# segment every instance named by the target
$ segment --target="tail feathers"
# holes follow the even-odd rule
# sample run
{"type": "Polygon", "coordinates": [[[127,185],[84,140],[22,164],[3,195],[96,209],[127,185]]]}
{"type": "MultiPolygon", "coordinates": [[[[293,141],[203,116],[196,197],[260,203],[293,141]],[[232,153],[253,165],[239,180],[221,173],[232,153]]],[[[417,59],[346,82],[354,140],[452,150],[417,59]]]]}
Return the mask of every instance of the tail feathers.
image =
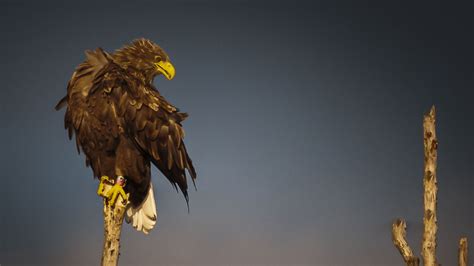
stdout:
{"type": "Polygon", "coordinates": [[[152,184],[150,182],[150,187],[147,195],[143,203],[139,207],[135,208],[130,206],[127,210],[125,219],[127,223],[131,224],[137,231],[141,231],[147,235],[151,229],[153,229],[154,225],[156,224],[157,214],[152,184]]]}

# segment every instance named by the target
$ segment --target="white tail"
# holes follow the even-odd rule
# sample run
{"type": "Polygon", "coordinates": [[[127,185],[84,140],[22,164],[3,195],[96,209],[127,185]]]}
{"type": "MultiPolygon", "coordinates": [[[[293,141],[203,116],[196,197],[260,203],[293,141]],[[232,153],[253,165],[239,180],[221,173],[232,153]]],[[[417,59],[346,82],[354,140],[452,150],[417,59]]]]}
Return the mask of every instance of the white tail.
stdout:
{"type": "Polygon", "coordinates": [[[156,224],[157,214],[152,184],[150,182],[150,187],[147,195],[143,203],[139,207],[135,208],[130,206],[127,210],[125,219],[127,223],[131,224],[137,231],[141,231],[147,235],[151,229],[153,229],[154,225],[156,224]]]}

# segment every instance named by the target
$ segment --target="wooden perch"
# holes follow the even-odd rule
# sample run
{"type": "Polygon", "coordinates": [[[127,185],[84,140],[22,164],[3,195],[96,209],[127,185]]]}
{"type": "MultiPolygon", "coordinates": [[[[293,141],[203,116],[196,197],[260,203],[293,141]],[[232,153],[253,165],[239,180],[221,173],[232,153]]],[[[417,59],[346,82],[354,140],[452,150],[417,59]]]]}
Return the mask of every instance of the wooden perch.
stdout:
{"type": "Polygon", "coordinates": [[[398,218],[392,225],[392,239],[394,244],[399,251],[403,258],[407,266],[419,266],[419,258],[415,257],[410,247],[407,242],[406,237],[406,222],[398,218]]]}
{"type": "Polygon", "coordinates": [[[117,266],[120,253],[120,238],[122,225],[126,209],[128,203],[127,199],[124,199],[122,193],[117,193],[115,200],[112,203],[108,197],[109,192],[113,191],[114,185],[109,179],[109,178],[105,176],[101,178],[98,190],[98,195],[104,197],[103,201],[104,209],[103,207],[104,225],[104,234],[103,251],[101,263],[102,266],[117,266]]]}
{"type": "Polygon", "coordinates": [[[438,142],[436,137],[435,122],[435,107],[433,106],[428,114],[424,116],[423,126],[424,130],[424,177],[423,181],[424,189],[424,215],[423,219],[424,227],[422,245],[422,250],[421,252],[423,260],[423,264],[426,266],[437,266],[436,253],[436,247],[437,219],[436,215],[437,195],[437,178],[436,174],[437,162],[437,154],[438,142]]]}
{"type": "Polygon", "coordinates": [[[115,206],[110,206],[104,201],[104,207],[103,211],[104,219],[104,238],[102,259],[101,266],[113,266],[118,265],[119,254],[120,246],[120,238],[122,225],[124,218],[125,210],[125,206],[121,202],[117,202],[115,206]]]}
{"type": "Polygon", "coordinates": [[[458,256],[459,266],[467,266],[468,264],[468,242],[466,237],[464,237],[460,239],[459,244],[458,256]]]}

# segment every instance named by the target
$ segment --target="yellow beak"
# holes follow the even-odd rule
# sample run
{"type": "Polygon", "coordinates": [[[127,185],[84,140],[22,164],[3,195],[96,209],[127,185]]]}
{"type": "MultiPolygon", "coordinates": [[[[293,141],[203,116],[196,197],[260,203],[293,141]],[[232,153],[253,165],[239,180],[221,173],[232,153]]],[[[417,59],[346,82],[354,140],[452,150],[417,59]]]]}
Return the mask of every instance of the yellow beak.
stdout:
{"type": "Polygon", "coordinates": [[[175,75],[175,69],[173,65],[170,62],[166,61],[159,61],[161,62],[154,63],[157,71],[160,73],[161,73],[169,80],[173,79],[173,78],[175,75]]]}

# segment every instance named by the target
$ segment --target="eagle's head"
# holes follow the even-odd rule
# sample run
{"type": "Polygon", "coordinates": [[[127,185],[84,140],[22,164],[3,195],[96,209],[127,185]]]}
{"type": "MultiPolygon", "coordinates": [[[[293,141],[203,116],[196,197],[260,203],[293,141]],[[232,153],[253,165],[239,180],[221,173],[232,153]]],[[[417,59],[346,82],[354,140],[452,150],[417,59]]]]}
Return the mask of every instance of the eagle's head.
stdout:
{"type": "Polygon", "coordinates": [[[124,68],[141,74],[146,82],[151,82],[156,75],[163,74],[169,81],[175,76],[175,68],[171,63],[168,56],[160,46],[149,40],[145,39],[138,39],[116,51],[113,55],[114,61],[124,68]]]}

